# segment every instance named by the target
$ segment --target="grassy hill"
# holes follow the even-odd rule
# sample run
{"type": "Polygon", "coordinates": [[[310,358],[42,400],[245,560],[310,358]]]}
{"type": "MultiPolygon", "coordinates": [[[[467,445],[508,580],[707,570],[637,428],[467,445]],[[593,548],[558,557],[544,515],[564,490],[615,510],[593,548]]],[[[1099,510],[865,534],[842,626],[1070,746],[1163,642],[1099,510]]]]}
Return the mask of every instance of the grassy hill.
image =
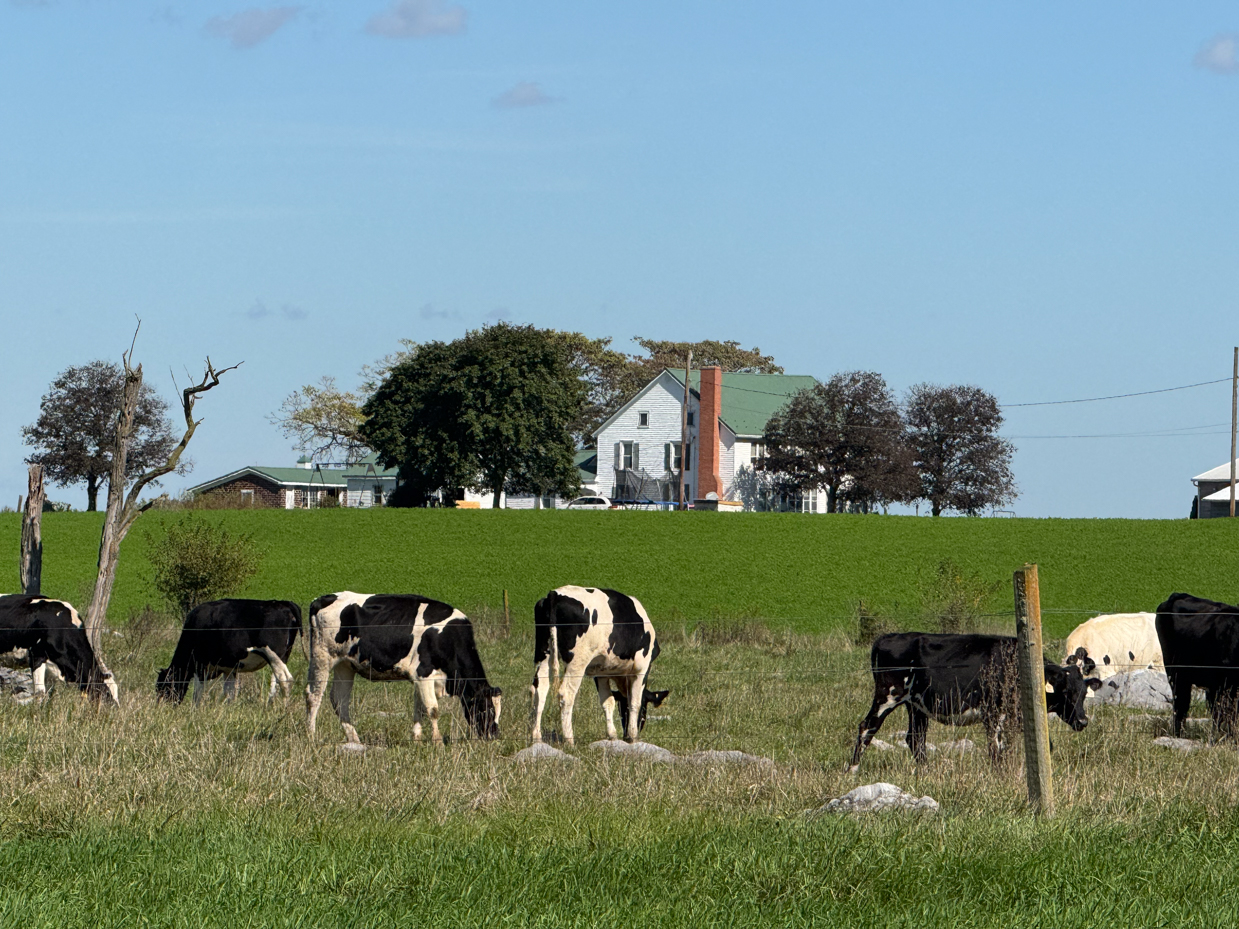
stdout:
{"type": "MultiPolygon", "coordinates": [[[[534,602],[550,588],[566,583],[612,586],[639,597],[657,620],[757,619],[806,631],[832,631],[851,623],[856,600],[862,599],[901,622],[915,624],[925,583],[944,558],[996,586],[985,609],[998,613],[1011,610],[1010,573],[1026,560],[1039,563],[1047,634],[1061,636],[1087,615],[1100,611],[1151,610],[1174,589],[1230,601],[1239,599],[1239,526],[1225,521],[954,519],[838,515],[581,512],[370,510],[200,512],[189,518],[223,521],[232,531],[252,533],[265,555],[261,570],[244,595],[309,600],[334,590],[414,591],[444,599],[468,611],[499,607],[503,588],[509,590],[515,621],[529,620],[534,602]]],[[[101,515],[71,513],[45,515],[45,592],[84,603],[93,576],[101,515]]],[[[148,545],[184,513],[144,514],[125,543],[111,614],[112,623],[123,623],[131,610],[159,602],[149,583],[148,545]]],[[[15,590],[20,516],[0,515],[0,544],[9,555],[0,585],[15,590]]]]}

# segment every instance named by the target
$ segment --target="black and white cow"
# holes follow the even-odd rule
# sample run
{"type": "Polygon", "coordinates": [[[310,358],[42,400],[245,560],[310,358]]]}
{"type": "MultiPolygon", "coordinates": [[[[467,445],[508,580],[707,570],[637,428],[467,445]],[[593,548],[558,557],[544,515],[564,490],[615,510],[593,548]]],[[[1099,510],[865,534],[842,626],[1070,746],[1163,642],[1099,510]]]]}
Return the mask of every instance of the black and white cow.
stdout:
{"type": "MultiPolygon", "coordinates": [[[[860,725],[850,768],[856,771],[862,754],[887,716],[898,707],[906,705],[908,714],[907,745],[918,762],[926,760],[925,738],[929,719],[948,724],[984,723],[992,759],[997,760],[1002,752],[1004,725],[1018,714],[1016,639],[1008,636],[969,634],[935,634],[911,632],[885,635],[875,640],[870,653],[875,695],[869,712],[860,725]]],[[[1082,676],[1079,656],[1073,656],[1062,666],[1046,661],[1044,665],[1048,709],[1077,732],[1089,723],[1083,704],[1088,691],[1100,688],[1101,680],[1082,676]]]]}
{"type": "Polygon", "coordinates": [[[415,687],[414,739],[421,739],[423,710],[430,720],[432,741],[441,744],[438,701],[444,694],[459,698],[467,720],[483,739],[498,738],[502,690],[489,684],[475,642],[472,624],[462,612],[447,604],[417,595],[365,594],[342,592],[319,597],[311,604],[309,622],[310,651],[307,696],[307,723],[309,735],[314,736],[316,717],[331,675],[331,702],[351,743],[361,742],[350,720],[350,699],[355,675],[377,681],[409,680],[415,687]]]}
{"type": "Polygon", "coordinates": [[[532,740],[538,742],[542,740],[541,719],[554,674],[561,710],[562,734],[566,745],[574,745],[572,718],[576,695],[586,676],[594,679],[606,721],[608,739],[617,739],[613,715],[617,700],[621,707],[624,738],[635,742],[644,724],[648,705],[660,706],[669,692],[646,690],[649,669],[660,650],[654,629],[642,604],[634,598],[610,589],[566,586],[550,591],[535,607],[535,673],[531,687],[532,702],[531,711],[532,740]],[[563,679],[559,681],[559,660],[564,662],[563,679]]]}
{"type": "Polygon", "coordinates": [[[274,600],[221,599],[196,606],[187,616],[169,666],[158,671],[156,690],[159,699],[182,702],[192,680],[195,703],[199,700],[206,681],[223,676],[226,698],[235,695],[236,673],[254,671],[269,666],[272,672],[269,697],[274,697],[278,685],[288,697],[293,679],[286,665],[301,627],[301,609],[292,601],[274,600]]]}
{"type": "Polygon", "coordinates": [[[1193,686],[1204,689],[1217,736],[1236,734],[1239,711],[1239,607],[1182,593],[1174,593],[1157,608],[1155,625],[1173,699],[1173,732],[1176,737],[1181,735],[1183,721],[1189,710],[1193,686]]]}
{"type": "Polygon", "coordinates": [[[67,602],[34,595],[15,594],[0,596],[0,653],[24,648],[33,674],[36,694],[45,692],[45,674],[50,673],[77,686],[94,699],[118,704],[118,689],[113,675],[98,658],[85,632],[83,624],[75,609],[67,602]]]}

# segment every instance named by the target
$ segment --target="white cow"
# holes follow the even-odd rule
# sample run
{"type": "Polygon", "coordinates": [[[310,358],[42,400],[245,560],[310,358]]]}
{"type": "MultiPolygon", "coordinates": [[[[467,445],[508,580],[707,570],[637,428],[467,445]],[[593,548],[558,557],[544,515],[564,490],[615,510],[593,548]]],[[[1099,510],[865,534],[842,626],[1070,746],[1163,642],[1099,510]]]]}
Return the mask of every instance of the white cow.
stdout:
{"type": "Polygon", "coordinates": [[[1097,677],[1104,679],[1117,673],[1151,669],[1164,672],[1163,657],[1155,625],[1156,614],[1147,612],[1099,615],[1079,625],[1067,638],[1066,653],[1068,658],[1078,654],[1078,649],[1084,649],[1085,654],[1079,656],[1095,663],[1097,677]]]}

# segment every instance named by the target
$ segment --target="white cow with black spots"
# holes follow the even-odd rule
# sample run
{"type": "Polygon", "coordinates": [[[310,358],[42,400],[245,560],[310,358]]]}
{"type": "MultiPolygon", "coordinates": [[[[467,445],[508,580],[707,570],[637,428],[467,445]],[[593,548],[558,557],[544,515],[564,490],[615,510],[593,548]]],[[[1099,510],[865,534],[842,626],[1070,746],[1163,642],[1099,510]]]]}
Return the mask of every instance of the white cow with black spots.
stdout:
{"type": "Polygon", "coordinates": [[[642,604],[631,596],[609,589],[566,585],[549,592],[535,607],[535,673],[531,687],[531,730],[534,743],[542,741],[541,720],[554,675],[561,712],[561,727],[565,744],[574,745],[572,718],[576,695],[586,677],[593,678],[606,721],[608,739],[618,738],[613,716],[617,701],[620,706],[624,738],[635,742],[644,724],[648,705],[660,706],[669,692],[647,690],[649,669],[660,650],[654,628],[642,604]],[[559,661],[564,663],[563,678],[559,680],[559,661]]]}
{"type": "Polygon", "coordinates": [[[1164,672],[1163,656],[1155,624],[1156,614],[1147,612],[1099,615],[1077,626],[1067,638],[1066,656],[1083,660],[1085,673],[1094,673],[1089,663],[1095,664],[1096,677],[1104,679],[1117,673],[1150,669],[1164,672]]]}

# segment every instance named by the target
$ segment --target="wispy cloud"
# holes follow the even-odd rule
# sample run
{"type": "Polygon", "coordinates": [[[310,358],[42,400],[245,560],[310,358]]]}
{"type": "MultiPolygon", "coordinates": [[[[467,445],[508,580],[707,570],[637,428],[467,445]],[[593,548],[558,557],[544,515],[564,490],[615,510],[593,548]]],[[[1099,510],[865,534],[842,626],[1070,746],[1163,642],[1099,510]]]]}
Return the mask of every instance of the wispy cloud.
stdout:
{"type": "Polygon", "coordinates": [[[260,320],[278,316],[291,321],[303,320],[309,315],[307,311],[300,307],[286,303],[282,305],[278,311],[270,308],[261,300],[256,300],[254,304],[243,314],[251,320],[260,320]]]}
{"type": "Polygon", "coordinates": [[[213,18],[205,24],[205,32],[228,40],[234,48],[241,49],[252,48],[267,39],[298,14],[301,8],[296,6],[283,6],[263,9],[259,8],[248,9],[227,17],[219,16],[213,18]]]}
{"type": "Polygon", "coordinates": [[[371,34],[392,38],[418,38],[434,36],[459,34],[465,32],[468,13],[462,6],[446,6],[442,0],[393,0],[392,4],[386,11],[373,15],[366,25],[366,31],[371,34]]]}
{"type": "Polygon", "coordinates": [[[458,311],[442,309],[437,308],[431,303],[425,303],[419,311],[420,317],[425,320],[444,319],[461,319],[462,317],[458,311]]]}
{"type": "Polygon", "coordinates": [[[1198,51],[1194,59],[1194,66],[1221,74],[1239,74],[1239,33],[1223,33],[1217,35],[1203,45],[1198,51]]]}
{"type": "Polygon", "coordinates": [[[485,319],[489,321],[506,321],[511,319],[511,314],[506,308],[499,308],[486,314],[485,319]]]}
{"type": "Polygon", "coordinates": [[[559,102],[561,98],[553,97],[544,93],[539,83],[533,82],[521,82],[492,100],[492,106],[502,109],[518,108],[544,105],[559,102]]]}

